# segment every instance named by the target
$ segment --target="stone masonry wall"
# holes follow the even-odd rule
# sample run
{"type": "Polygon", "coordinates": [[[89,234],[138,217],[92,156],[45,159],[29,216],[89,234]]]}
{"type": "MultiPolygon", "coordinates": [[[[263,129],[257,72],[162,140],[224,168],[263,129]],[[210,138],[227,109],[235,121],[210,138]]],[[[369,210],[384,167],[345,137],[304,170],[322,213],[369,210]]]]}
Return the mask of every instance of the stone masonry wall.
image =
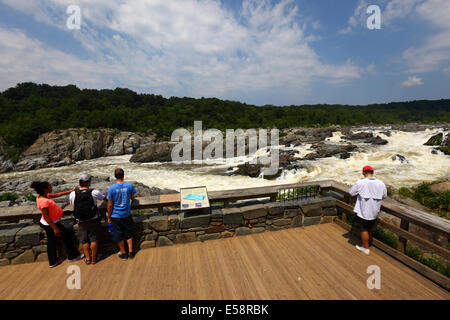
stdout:
{"type": "MultiPolygon", "coordinates": [[[[336,203],[334,198],[323,197],[325,198],[266,203],[255,201],[241,203],[225,208],[214,206],[209,214],[194,215],[177,211],[171,211],[162,216],[155,214],[142,214],[133,216],[135,227],[135,248],[144,249],[200,241],[204,241],[259,233],[332,222],[337,213],[336,203]]],[[[27,223],[0,225],[0,266],[27,263],[38,261],[47,261],[45,232],[38,226],[27,223]]],[[[107,224],[103,221],[100,251],[104,256],[117,251],[116,245],[111,240],[108,230],[107,224]]],[[[74,240],[78,246],[76,237],[77,227],[73,218],[64,218],[63,223],[67,228],[74,231],[74,240]]]]}

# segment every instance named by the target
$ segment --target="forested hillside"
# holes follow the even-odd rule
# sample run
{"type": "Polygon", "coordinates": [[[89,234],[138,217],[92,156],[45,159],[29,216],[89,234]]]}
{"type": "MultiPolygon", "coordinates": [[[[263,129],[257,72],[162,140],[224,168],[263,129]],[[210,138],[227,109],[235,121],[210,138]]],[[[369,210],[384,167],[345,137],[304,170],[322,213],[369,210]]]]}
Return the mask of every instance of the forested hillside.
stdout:
{"type": "Polygon", "coordinates": [[[313,126],[369,124],[376,124],[416,122],[424,123],[439,122],[450,122],[450,100],[401,102],[363,106],[329,105],[310,105],[278,107],[274,106],[256,106],[234,101],[226,101],[213,98],[206,99],[180,98],[175,97],[165,98],[159,95],[147,94],[138,94],[128,89],[102,90],[81,90],[74,85],[60,86],[39,85],[32,83],[22,83],[13,88],[8,89],[0,94],[0,135],[10,147],[9,152],[13,154],[32,144],[40,134],[51,130],[78,127],[98,128],[102,127],[139,132],[149,132],[157,134],[159,138],[169,137],[173,130],[180,127],[192,127],[194,120],[203,120],[203,128],[265,128],[276,127],[280,129],[300,126],[309,127],[313,126]]]}

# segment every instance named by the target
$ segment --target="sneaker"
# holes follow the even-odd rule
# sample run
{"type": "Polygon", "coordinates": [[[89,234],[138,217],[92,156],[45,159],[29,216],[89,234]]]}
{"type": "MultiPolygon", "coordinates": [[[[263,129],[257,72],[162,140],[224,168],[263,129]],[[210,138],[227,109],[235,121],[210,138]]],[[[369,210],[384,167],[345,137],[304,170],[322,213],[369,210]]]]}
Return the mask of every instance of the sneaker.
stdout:
{"type": "Polygon", "coordinates": [[[85,256],[84,254],[80,254],[80,255],[73,259],[68,260],[69,262],[73,262],[78,261],[84,258],[85,256]]]}
{"type": "Polygon", "coordinates": [[[135,257],[136,253],[133,251],[128,253],[128,257],[129,259],[133,259],[135,257]]]}
{"type": "Polygon", "coordinates": [[[49,266],[51,268],[53,268],[57,266],[63,262],[66,258],[62,256],[60,258],[59,256],[57,263],[54,264],[49,266]]]}
{"type": "Polygon", "coordinates": [[[370,253],[370,249],[367,249],[363,247],[361,247],[357,245],[356,244],[356,248],[360,251],[366,254],[367,255],[371,254],[370,253]]]}
{"type": "Polygon", "coordinates": [[[121,259],[126,260],[128,259],[128,255],[127,253],[123,254],[124,253],[119,252],[118,257],[121,259]]]}

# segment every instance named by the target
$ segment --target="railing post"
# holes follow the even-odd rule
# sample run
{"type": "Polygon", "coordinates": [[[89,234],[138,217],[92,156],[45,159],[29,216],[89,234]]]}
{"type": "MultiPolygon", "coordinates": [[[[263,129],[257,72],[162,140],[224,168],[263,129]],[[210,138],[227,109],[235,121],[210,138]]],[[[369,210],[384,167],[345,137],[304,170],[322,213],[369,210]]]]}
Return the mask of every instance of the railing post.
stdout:
{"type": "MultiPolygon", "coordinates": [[[[406,252],[407,243],[407,239],[404,238],[399,236],[398,247],[397,249],[401,252],[404,253],[406,252]]],[[[400,228],[407,231],[409,230],[409,221],[404,219],[401,219],[400,228]]]]}

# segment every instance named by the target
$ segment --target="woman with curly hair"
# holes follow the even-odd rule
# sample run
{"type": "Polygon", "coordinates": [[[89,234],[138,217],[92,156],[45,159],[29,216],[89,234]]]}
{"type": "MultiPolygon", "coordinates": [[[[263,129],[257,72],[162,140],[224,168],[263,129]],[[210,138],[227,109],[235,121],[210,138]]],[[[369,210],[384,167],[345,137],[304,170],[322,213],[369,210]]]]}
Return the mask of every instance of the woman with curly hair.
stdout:
{"type": "Polygon", "coordinates": [[[39,225],[45,230],[47,237],[47,251],[50,268],[57,266],[65,260],[65,257],[58,257],[56,245],[57,239],[60,238],[63,242],[65,250],[68,256],[69,262],[76,261],[82,259],[85,255],[80,255],[74,244],[71,233],[63,225],[60,221],[63,215],[63,210],[57,205],[53,199],[59,197],[67,195],[79,188],[54,194],[51,194],[52,190],[52,185],[48,182],[42,182],[36,181],[31,184],[31,186],[38,194],[36,200],[37,206],[42,213],[42,216],[39,225]]]}

